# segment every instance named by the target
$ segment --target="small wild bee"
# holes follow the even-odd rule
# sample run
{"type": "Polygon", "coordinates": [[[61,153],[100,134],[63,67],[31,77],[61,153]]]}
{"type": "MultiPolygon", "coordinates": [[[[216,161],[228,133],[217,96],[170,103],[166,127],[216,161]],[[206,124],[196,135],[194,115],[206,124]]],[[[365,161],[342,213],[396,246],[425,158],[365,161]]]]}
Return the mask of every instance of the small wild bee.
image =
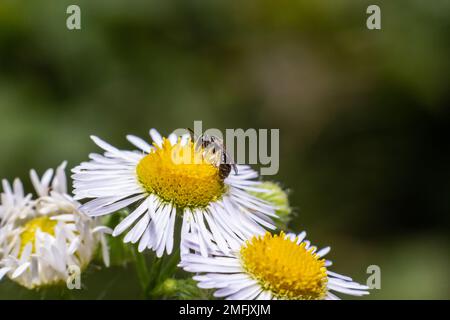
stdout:
{"type": "Polygon", "coordinates": [[[199,137],[195,137],[195,135],[192,129],[188,128],[191,136],[192,141],[194,141],[196,148],[201,148],[205,149],[205,154],[210,160],[212,157],[212,162],[218,167],[219,171],[219,175],[222,180],[226,179],[229,175],[232,168],[236,175],[238,172],[237,167],[232,158],[227,152],[222,140],[214,136],[210,136],[203,134],[199,137]]]}

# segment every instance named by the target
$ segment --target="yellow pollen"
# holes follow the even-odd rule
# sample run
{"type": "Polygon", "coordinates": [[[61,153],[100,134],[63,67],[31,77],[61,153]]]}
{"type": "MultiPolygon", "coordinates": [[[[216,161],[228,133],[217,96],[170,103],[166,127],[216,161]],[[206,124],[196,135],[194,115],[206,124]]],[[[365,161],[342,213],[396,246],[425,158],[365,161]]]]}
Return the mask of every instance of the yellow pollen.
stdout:
{"type": "Polygon", "coordinates": [[[196,149],[194,145],[191,141],[182,146],[179,139],[178,143],[172,146],[169,140],[164,139],[161,147],[154,145],[155,147],[150,153],[141,160],[137,166],[137,175],[140,182],[148,193],[155,194],[165,201],[173,203],[177,208],[192,208],[205,207],[211,203],[221,198],[225,190],[225,185],[219,175],[219,169],[213,164],[204,159],[203,154],[203,149],[196,149]]]}
{"type": "Polygon", "coordinates": [[[305,249],[305,242],[297,246],[296,238],[294,242],[287,238],[283,232],[278,235],[273,235],[268,232],[263,236],[256,236],[246,242],[240,251],[241,262],[244,268],[250,275],[253,279],[257,280],[264,289],[269,291],[275,296],[281,299],[288,299],[305,300],[320,299],[325,296],[327,289],[327,270],[325,266],[325,260],[320,258],[317,254],[312,253],[312,249],[305,249]]]}
{"type": "Polygon", "coordinates": [[[32,253],[35,253],[35,239],[37,230],[39,229],[43,232],[47,233],[54,236],[54,229],[58,222],[52,220],[47,216],[43,216],[41,217],[35,218],[29,221],[24,225],[23,230],[20,235],[21,243],[21,247],[19,253],[19,257],[23,250],[28,243],[32,242],[32,253]]]}

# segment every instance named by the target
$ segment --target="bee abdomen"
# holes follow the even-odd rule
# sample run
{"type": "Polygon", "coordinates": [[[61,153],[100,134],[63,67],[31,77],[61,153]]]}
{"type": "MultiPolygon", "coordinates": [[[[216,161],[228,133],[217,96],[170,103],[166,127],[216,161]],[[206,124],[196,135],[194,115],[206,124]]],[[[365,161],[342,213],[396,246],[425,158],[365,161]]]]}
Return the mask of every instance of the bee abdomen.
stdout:
{"type": "Polygon", "coordinates": [[[231,171],[231,165],[229,164],[220,164],[219,167],[219,175],[222,180],[226,179],[229,175],[231,171]]]}

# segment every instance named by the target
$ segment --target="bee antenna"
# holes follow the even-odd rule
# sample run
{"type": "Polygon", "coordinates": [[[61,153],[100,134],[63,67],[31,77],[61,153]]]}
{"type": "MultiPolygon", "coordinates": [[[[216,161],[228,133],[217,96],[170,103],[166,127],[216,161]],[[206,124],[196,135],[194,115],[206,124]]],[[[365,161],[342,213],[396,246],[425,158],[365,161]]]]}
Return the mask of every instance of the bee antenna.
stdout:
{"type": "Polygon", "coordinates": [[[195,135],[194,131],[190,128],[186,128],[189,132],[191,136],[194,136],[195,135]]]}

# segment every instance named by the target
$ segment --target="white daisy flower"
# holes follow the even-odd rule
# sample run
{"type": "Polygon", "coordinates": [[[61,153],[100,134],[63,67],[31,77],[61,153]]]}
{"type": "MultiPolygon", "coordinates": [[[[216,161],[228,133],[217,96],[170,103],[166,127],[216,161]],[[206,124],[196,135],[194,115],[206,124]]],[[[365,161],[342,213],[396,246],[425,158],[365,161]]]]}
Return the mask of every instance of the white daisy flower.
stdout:
{"type": "Polygon", "coordinates": [[[207,256],[209,246],[214,243],[226,252],[231,248],[239,246],[239,241],[255,234],[265,234],[265,228],[274,228],[271,217],[276,217],[273,207],[268,203],[250,194],[250,191],[265,192],[259,187],[258,174],[248,166],[237,165],[237,172],[231,171],[224,176],[221,166],[217,164],[217,153],[213,154],[196,141],[192,141],[188,134],[181,137],[171,134],[166,140],[156,130],[150,129],[150,135],[153,140],[153,146],[136,136],[127,136],[128,140],[140,150],[134,151],[119,150],[96,137],[92,137],[93,141],[105,151],[103,155],[91,153],[89,162],[84,162],[73,170],[74,192],[76,199],[93,198],[82,207],[83,211],[93,217],[109,214],[136,203],[137,208],[115,227],[112,236],[117,236],[130,229],[124,238],[124,242],[139,243],[138,250],[142,252],[146,248],[154,250],[158,257],[172,252],[174,244],[174,227],[177,214],[183,217],[181,239],[188,232],[195,234],[202,254],[207,256]]]}
{"type": "Polygon", "coordinates": [[[33,199],[31,194],[25,195],[22,183],[19,179],[15,180],[12,187],[6,180],[2,181],[3,191],[1,195],[0,218],[0,280],[5,276],[29,289],[66,282],[71,268],[76,266],[82,270],[88,265],[100,243],[102,244],[102,253],[105,264],[109,266],[109,254],[104,234],[113,231],[106,227],[99,225],[97,221],[83,214],[79,210],[80,204],[70,197],[67,193],[65,170],[66,162],[57,168],[54,178],[52,169],[48,170],[40,180],[34,169],[31,173],[31,180],[39,197],[33,199]]]}
{"type": "Polygon", "coordinates": [[[231,300],[262,300],[281,299],[304,300],[320,299],[335,300],[340,299],[331,291],[357,296],[368,295],[368,287],[354,282],[348,277],[327,270],[332,263],[322,258],[330,251],[329,247],[319,250],[304,238],[307,233],[303,232],[297,236],[292,234],[286,235],[282,232],[278,235],[273,235],[268,232],[263,236],[255,236],[244,242],[239,250],[234,250],[229,254],[223,254],[218,247],[214,248],[215,252],[206,258],[198,254],[199,246],[192,237],[186,236],[187,245],[193,252],[182,255],[180,266],[186,271],[198,274],[194,278],[198,283],[198,287],[206,289],[219,289],[214,293],[214,297],[221,297],[231,300]]]}

